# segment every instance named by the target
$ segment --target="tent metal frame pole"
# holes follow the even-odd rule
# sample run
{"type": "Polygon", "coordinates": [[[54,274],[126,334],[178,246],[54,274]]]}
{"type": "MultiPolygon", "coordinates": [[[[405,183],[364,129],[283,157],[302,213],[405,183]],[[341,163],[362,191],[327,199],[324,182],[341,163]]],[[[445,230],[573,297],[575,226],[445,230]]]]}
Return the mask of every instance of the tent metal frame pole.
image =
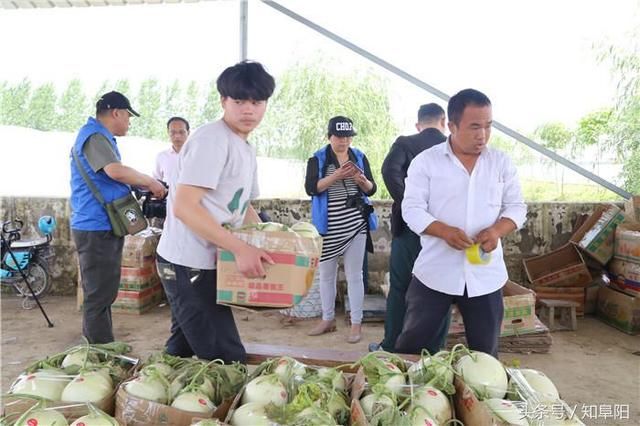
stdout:
{"type": "Polygon", "coordinates": [[[248,0],[241,0],[239,5],[240,9],[239,20],[239,27],[240,61],[244,61],[247,60],[248,44],[248,0]]]}
{"type": "MultiPolygon", "coordinates": [[[[309,20],[272,0],[262,0],[263,3],[294,20],[318,32],[324,36],[349,49],[392,73],[443,100],[448,102],[450,96],[445,93],[366,50],[354,44],[321,26],[309,20]]],[[[537,143],[516,131],[494,120],[493,127],[551,159],[565,166],[590,180],[626,199],[630,198],[632,194],[587,170],[567,159],[537,143]]]]}

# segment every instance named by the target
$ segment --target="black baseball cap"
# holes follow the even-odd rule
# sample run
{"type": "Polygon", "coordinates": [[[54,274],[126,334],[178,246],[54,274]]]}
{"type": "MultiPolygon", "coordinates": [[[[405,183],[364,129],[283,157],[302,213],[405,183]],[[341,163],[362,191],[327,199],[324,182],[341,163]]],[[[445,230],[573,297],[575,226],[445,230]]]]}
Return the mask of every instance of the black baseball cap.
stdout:
{"type": "Polygon", "coordinates": [[[96,112],[99,113],[106,110],[113,109],[123,109],[127,110],[130,114],[140,118],[140,114],[135,111],[131,106],[130,102],[127,97],[120,93],[116,91],[112,91],[102,95],[96,104],[96,112]]]}
{"type": "Polygon", "coordinates": [[[328,136],[334,135],[340,137],[348,137],[358,135],[353,125],[353,121],[347,117],[341,116],[335,116],[329,120],[328,127],[328,136]]]}

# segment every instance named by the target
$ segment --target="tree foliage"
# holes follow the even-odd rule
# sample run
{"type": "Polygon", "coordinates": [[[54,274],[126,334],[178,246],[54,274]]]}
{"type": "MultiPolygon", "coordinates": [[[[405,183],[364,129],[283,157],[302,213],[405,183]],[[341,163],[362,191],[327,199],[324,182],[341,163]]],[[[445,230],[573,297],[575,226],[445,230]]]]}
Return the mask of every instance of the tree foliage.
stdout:
{"type": "Polygon", "coordinates": [[[199,118],[199,123],[205,123],[217,119],[221,116],[222,110],[220,102],[220,95],[217,89],[216,81],[215,79],[210,81],[207,89],[205,102],[202,111],[202,113],[199,118]]]}
{"type": "Polygon", "coordinates": [[[327,123],[332,116],[341,115],[351,118],[358,133],[353,139],[353,146],[359,148],[367,155],[378,187],[377,197],[388,197],[380,172],[381,165],[390,145],[397,135],[397,129],[391,118],[389,107],[389,98],[386,82],[370,73],[338,75],[329,71],[326,65],[318,61],[304,64],[299,64],[287,70],[277,81],[278,85],[275,94],[269,102],[269,107],[264,123],[255,133],[254,137],[260,154],[272,157],[305,160],[327,143],[327,123]]]}
{"type": "Polygon", "coordinates": [[[536,136],[542,140],[545,147],[555,151],[562,150],[569,148],[573,139],[573,133],[565,124],[558,122],[553,122],[540,125],[535,132],[536,136]]]}
{"type": "Polygon", "coordinates": [[[26,78],[14,85],[10,85],[7,83],[2,84],[3,92],[0,98],[0,123],[7,125],[11,125],[27,127],[31,127],[30,119],[27,115],[27,112],[31,95],[31,82],[26,78]]]}
{"type": "Polygon", "coordinates": [[[49,130],[54,127],[56,120],[56,108],[57,98],[54,85],[49,82],[43,84],[35,89],[29,101],[26,111],[26,120],[30,123],[32,128],[39,130],[49,130]]]}
{"type": "Polygon", "coordinates": [[[615,107],[612,112],[609,127],[610,135],[610,144],[615,148],[623,162],[623,176],[626,190],[636,194],[640,193],[640,46],[637,42],[640,36],[640,25],[630,35],[630,40],[636,40],[635,44],[627,49],[611,46],[601,52],[599,59],[610,64],[612,68],[614,76],[618,82],[617,87],[617,98],[615,107]]]}
{"type": "Polygon", "coordinates": [[[150,78],[145,80],[141,83],[134,107],[140,115],[132,124],[130,131],[130,135],[140,136],[153,139],[163,139],[165,136],[164,127],[164,117],[159,116],[162,109],[162,91],[159,83],[155,78],[150,78]]]}
{"type": "Polygon", "coordinates": [[[68,131],[76,131],[85,123],[85,118],[90,112],[90,106],[84,91],[80,79],[71,80],[59,99],[57,117],[55,127],[57,130],[68,131]]]}

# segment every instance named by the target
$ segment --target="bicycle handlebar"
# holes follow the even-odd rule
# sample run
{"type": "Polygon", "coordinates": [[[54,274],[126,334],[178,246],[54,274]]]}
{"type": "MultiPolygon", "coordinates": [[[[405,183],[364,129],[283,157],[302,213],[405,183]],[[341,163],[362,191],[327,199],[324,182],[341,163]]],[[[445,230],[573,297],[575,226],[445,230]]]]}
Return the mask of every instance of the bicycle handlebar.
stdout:
{"type": "Polygon", "coordinates": [[[8,234],[18,232],[21,230],[24,224],[22,220],[18,219],[14,219],[7,221],[3,222],[2,227],[2,233],[4,234],[8,234]],[[9,225],[13,225],[13,227],[9,227],[9,225]]]}

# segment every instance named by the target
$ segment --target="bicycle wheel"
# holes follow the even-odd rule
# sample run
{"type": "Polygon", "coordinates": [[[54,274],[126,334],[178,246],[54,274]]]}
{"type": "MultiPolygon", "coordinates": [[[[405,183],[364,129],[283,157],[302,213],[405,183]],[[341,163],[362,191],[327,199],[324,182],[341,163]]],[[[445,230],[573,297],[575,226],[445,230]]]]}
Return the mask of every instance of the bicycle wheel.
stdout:
{"type": "MultiPolygon", "coordinates": [[[[51,284],[47,266],[41,259],[37,259],[36,262],[30,264],[25,273],[29,281],[30,286],[37,297],[44,296],[49,289],[51,284]]],[[[32,294],[24,280],[22,279],[14,283],[14,287],[19,294],[24,297],[33,298],[32,294]]]]}

